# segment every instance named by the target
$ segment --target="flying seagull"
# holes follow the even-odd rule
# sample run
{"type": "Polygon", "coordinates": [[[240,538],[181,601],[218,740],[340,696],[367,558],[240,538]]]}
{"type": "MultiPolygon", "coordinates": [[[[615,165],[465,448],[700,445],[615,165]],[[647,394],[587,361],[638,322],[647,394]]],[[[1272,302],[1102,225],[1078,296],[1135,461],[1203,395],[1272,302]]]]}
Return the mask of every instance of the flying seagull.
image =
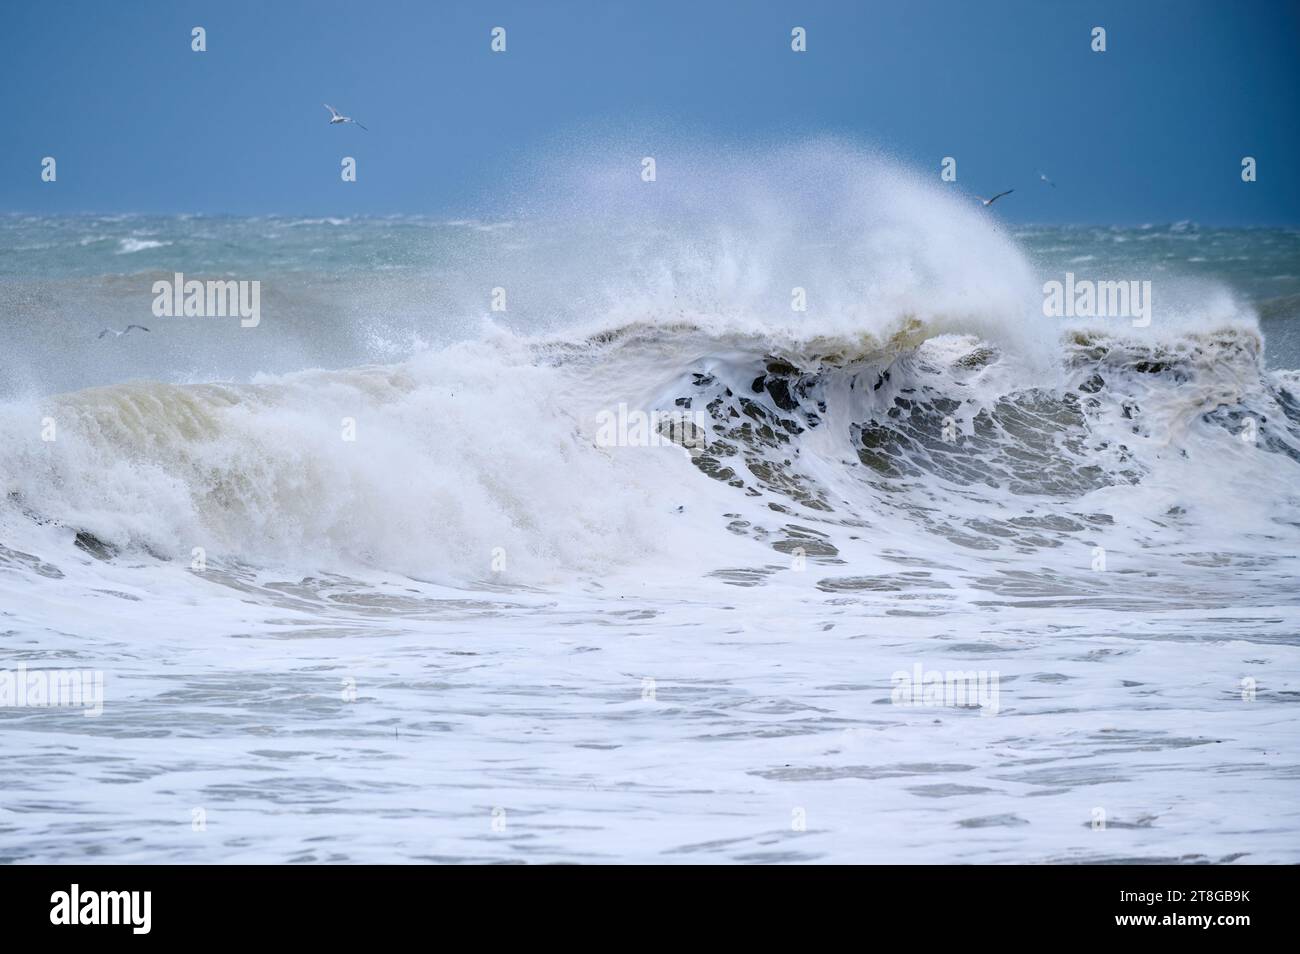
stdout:
{"type": "Polygon", "coordinates": [[[328,123],[332,125],[337,124],[352,123],[366,131],[366,127],[354,119],[350,117],[342,115],[333,107],[328,104],[323,104],[326,109],[331,113],[331,118],[328,123]]]}
{"type": "Polygon", "coordinates": [[[145,332],[151,331],[146,327],[135,324],[129,324],[125,329],[119,330],[108,328],[102,329],[97,338],[101,339],[110,333],[116,337],[120,337],[126,334],[133,329],[138,329],[145,332]]]}
{"type": "Polygon", "coordinates": [[[1041,172],[1039,172],[1039,177],[1042,182],[1054,188],[1056,184],[1051,180],[1044,174],[1041,172]]]}
{"type": "Polygon", "coordinates": [[[1014,189],[1010,189],[996,194],[990,198],[985,199],[981,198],[982,204],[985,207],[991,206],[995,202],[1001,197],[1009,194],[1014,191],[1014,189]]]}

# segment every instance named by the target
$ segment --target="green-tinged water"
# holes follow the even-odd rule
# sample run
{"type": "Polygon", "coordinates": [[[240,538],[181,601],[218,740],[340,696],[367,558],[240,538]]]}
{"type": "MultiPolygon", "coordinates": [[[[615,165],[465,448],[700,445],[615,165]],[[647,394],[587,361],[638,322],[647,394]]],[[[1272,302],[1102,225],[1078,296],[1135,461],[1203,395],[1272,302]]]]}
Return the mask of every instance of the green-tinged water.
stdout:
{"type": "MultiPolygon", "coordinates": [[[[0,396],[55,392],[137,378],[177,381],[238,380],[314,367],[336,368],[402,359],[421,350],[480,335],[484,318],[524,335],[557,331],[569,325],[671,317],[687,306],[706,314],[713,305],[732,306],[735,296],[700,303],[691,291],[726,276],[691,274],[679,247],[661,257],[662,248],[680,237],[636,229],[593,238],[538,222],[443,221],[421,217],[345,218],[168,216],[42,216],[0,215],[0,302],[7,342],[0,359],[0,396]],[[173,280],[178,273],[190,279],[258,281],[264,320],[253,332],[228,319],[157,317],[154,284],[173,280]],[[102,328],[121,329],[132,322],[150,327],[148,343],[99,339],[102,328]],[[661,313],[628,307],[627,289],[653,289],[650,301],[661,313]],[[496,288],[503,289],[500,309],[492,301],[496,288]]],[[[1156,328],[1198,307],[1198,298],[1226,297],[1231,304],[1205,308],[1209,316],[1259,317],[1269,367],[1300,367],[1300,229],[1213,229],[1181,224],[1122,228],[1026,227],[1006,230],[1039,281],[1062,280],[1067,272],[1093,281],[1150,281],[1156,328]]],[[[871,275],[873,250],[845,249],[830,235],[826,247],[804,245],[800,272],[828,272],[837,286],[833,308],[872,310],[859,304],[886,285],[851,274],[856,266],[871,275]]],[[[742,261],[740,274],[768,268],[773,292],[743,287],[745,309],[790,317],[787,270],[759,261],[742,261]]],[[[809,283],[809,324],[826,319],[826,279],[809,283]]],[[[1025,316],[997,316],[1027,323],[1050,320],[1036,313],[1037,288],[1023,276],[1025,316]]],[[[971,275],[965,262],[952,262],[964,288],[1013,280],[1009,275],[971,275]]],[[[689,241],[726,242],[705,232],[689,241]]],[[[917,300],[927,301],[923,282],[917,300]]]]}

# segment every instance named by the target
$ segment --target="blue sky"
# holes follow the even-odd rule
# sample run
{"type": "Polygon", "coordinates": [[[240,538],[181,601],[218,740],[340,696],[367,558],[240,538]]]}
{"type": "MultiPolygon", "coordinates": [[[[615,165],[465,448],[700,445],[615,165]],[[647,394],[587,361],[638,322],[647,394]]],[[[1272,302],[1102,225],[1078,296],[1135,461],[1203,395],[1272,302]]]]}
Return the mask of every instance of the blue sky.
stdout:
{"type": "Polygon", "coordinates": [[[771,2],[767,0],[471,2],[266,0],[83,2],[5,0],[0,16],[0,97],[7,117],[0,138],[0,211],[475,215],[489,211],[494,186],[518,176],[543,152],[583,147],[585,132],[611,127],[653,154],[657,136],[773,142],[827,134],[877,146],[938,177],[941,157],[957,157],[960,187],[981,194],[1015,186],[1017,202],[1000,203],[999,214],[1012,221],[1136,224],[1191,219],[1208,225],[1300,224],[1300,4],[1286,0],[1124,0],[1120,2],[931,0],[771,2]],[[328,126],[323,101],[359,118],[371,131],[328,126]],[[338,164],[344,154],[358,159],[359,182],[342,184],[338,164]],[[40,161],[47,154],[58,159],[58,182],[40,182],[40,161]],[[1246,154],[1258,160],[1258,182],[1242,184],[1239,165],[1246,154]],[[808,29],[808,53],[790,51],[791,27],[808,29]],[[506,27],[508,52],[492,54],[489,31],[506,27]],[[190,29],[207,29],[208,52],[191,52],[190,29]],[[1107,53],[1089,49],[1093,26],[1107,28],[1107,53]],[[1037,185],[1040,168],[1059,183],[1055,190],[1037,185]]]}

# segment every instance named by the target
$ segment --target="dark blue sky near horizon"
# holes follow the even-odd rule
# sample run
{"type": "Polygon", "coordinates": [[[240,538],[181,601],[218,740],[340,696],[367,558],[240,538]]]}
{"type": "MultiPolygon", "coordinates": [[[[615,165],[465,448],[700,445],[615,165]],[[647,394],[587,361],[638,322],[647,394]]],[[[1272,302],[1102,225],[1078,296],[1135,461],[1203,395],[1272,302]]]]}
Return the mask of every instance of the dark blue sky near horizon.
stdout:
{"type": "Polygon", "coordinates": [[[824,135],[882,150],[938,180],[941,157],[957,157],[960,189],[981,194],[1018,189],[997,211],[1011,222],[1126,224],[1191,220],[1208,225],[1300,225],[1300,1],[1230,0],[811,2],[667,0],[640,4],[560,0],[511,3],[265,0],[97,2],[5,0],[0,8],[0,212],[499,216],[498,198],[518,188],[540,161],[600,148],[601,137],[627,145],[631,173],[666,140],[758,148],[824,135]],[[322,102],[330,102],[370,128],[330,127],[322,102]],[[358,183],[342,183],[339,162],[344,155],[357,157],[358,183]],[[490,52],[490,29],[507,28],[508,52],[490,52]],[[1241,182],[1242,156],[1257,158],[1258,182],[1241,182]],[[58,182],[41,182],[41,158],[57,158],[58,182]],[[807,28],[808,52],[789,49],[793,26],[807,28]],[[206,27],[208,52],[190,51],[193,26],[206,27]],[[1089,48],[1094,25],[1107,29],[1106,53],[1089,48]],[[1059,184],[1050,190],[1036,180],[1041,169],[1059,184]]]}

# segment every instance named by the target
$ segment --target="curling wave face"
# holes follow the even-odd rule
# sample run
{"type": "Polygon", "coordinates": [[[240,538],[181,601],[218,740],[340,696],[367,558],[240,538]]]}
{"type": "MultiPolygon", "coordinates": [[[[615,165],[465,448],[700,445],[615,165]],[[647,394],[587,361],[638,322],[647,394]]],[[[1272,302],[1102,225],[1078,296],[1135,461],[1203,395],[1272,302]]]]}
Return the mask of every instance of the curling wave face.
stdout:
{"type": "Polygon", "coordinates": [[[361,566],[462,585],[494,580],[542,584],[621,572],[709,572],[709,559],[755,564],[740,540],[775,550],[758,580],[795,551],[828,566],[881,567],[883,553],[948,564],[956,547],[999,561],[1041,563],[1046,549],[1130,546],[1133,534],[1153,549],[1203,538],[1205,549],[1294,547],[1300,408],[1293,375],[1261,369],[1259,335],[1247,329],[1190,334],[1157,345],[1096,332],[1075,332],[1063,343],[1061,381],[1036,381],[1014,354],[972,335],[930,335],[914,320],[887,341],[819,339],[793,348],[749,333],[717,334],[684,324],[631,326],[579,342],[529,342],[503,333],[393,365],[305,372],[245,385],[122,384],[5,408],[1,474],[5,536],[31,548],[42,533],[109,555],[136,550],[162,560],[184,560],[199,546],[211,559],[337,569],[361,566]],[[672,431],[611,442],[599,432],[619,407],[697,415],[699,435],[672,431]],[[34,425],[43,418],[58,429],[52,442],[34,425]]]}

